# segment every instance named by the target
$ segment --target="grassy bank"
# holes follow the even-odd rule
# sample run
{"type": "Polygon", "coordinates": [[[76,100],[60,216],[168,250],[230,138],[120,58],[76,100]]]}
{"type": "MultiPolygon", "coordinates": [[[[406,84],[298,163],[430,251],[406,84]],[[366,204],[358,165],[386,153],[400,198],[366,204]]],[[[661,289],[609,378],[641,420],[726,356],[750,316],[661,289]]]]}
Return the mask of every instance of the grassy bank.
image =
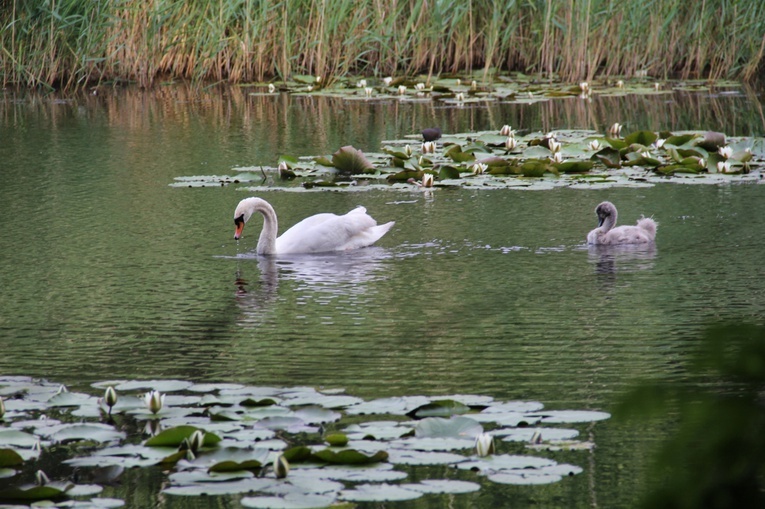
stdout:
{"type": "Polygon", "coordinates": [[[590,80],[599,75],[631,75],[644,72],[657,77],[754,79],[762,71],[765,52],[765,4],[759,0],[703,0],[699,3],[676,0],[659,0],[647,3],[640,0],[539,0],[494,2],[490,0],[307,0],[198,0],[191,2],[169,0],[0,0],[0,73],[3,83],[74,89],[103,81],[128,80],[147,87],[162,79],[176,78],[200,81],[248,82],[281,79],[294,73],[320,75],[329,79],[347,74],[380,75],[462,73],[483,70],[487,77],[496,69],[558,76],[567,81],[590,80]]]}

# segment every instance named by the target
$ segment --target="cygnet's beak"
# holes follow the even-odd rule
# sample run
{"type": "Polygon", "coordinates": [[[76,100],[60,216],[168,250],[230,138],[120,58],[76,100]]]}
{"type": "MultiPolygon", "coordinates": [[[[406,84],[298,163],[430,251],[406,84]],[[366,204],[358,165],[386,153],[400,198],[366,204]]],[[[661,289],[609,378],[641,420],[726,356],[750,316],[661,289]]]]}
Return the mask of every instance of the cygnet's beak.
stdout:
{"type": "Polygon", "coordinates": [[[235,240],[239,240],[242,234],[245,224],[245,223],[242,217],[235,219],[235,226],[236,224],[234,238],[235,240]]]}

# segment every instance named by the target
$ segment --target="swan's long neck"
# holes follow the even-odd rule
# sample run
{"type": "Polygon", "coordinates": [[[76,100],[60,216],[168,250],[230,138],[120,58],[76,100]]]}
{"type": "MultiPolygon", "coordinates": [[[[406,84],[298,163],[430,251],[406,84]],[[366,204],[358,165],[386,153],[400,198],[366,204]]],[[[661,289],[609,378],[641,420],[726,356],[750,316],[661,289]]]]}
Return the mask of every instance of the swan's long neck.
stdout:
{"type": "Polygon", "coordinates": [[[276,241],[278,229],[278,221],[276,213],[272,206],[264,200],[256,199],[257,200],[253,205],[253,210],[258,212],[263,216],[264,221],[257,246],[257,253],[261,255],[269,255],[276,254],[276,241]]]}

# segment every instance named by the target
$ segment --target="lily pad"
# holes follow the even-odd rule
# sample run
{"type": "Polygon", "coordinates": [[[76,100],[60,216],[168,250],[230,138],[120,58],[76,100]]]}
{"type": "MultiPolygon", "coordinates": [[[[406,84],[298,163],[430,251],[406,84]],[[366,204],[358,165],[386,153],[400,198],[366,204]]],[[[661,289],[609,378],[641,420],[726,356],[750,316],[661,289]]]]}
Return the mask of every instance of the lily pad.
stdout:
{"type": "Polygon", "coordinates": [[[330,507],[336,502],[336,495],[306,494],[289,494],[283,497],[245,497],[240,500],[241,505],[246,508],[263,509],[310,509],[330,507]]]}
{"type": "MultiPolygon", "coordinates": [[[[195,432],[198,428],[191,426],[178,426],[163,431],[157,435],[148,439],[144,445],[151,447],[178,447],[195,432]]],[[[207,447],[212,446],[220,442],[221,438],[212,433],[205,433],[203,445],[207,447]]]]}
{"type": "Polygon", "coordinates": [[[394,485],[384,483],[379,485],[363,484],[357,486],[352,490],[344,490],[340,492],[339,499],[356,502],[375,502],[396,501],[413,500],[423,496],[422,492],[407,489],[394,485]]]}
{"type": "Polygon", "coordinates": [[[370,456],[353,449],[347,449],[335,452],[329,449],[322,450],[313,452],[313,457],[331,464],[352,465],[360,465],[380,462],[388,460],[388,453],[384,451],[379,451],[370,456]]]}

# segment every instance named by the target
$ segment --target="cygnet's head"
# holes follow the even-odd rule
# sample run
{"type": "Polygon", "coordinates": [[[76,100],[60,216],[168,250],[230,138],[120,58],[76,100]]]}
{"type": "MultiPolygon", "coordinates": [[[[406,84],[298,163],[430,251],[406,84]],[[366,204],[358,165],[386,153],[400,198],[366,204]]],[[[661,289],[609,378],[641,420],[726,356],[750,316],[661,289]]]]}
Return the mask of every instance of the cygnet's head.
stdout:
{"type": "Polygon", "coordinates": [[[598,218],[598,226],[601,227],[607,218],[616,215],[616,208],[611,202],[605,201],[596,206],[595,212],[598,218]]]}

